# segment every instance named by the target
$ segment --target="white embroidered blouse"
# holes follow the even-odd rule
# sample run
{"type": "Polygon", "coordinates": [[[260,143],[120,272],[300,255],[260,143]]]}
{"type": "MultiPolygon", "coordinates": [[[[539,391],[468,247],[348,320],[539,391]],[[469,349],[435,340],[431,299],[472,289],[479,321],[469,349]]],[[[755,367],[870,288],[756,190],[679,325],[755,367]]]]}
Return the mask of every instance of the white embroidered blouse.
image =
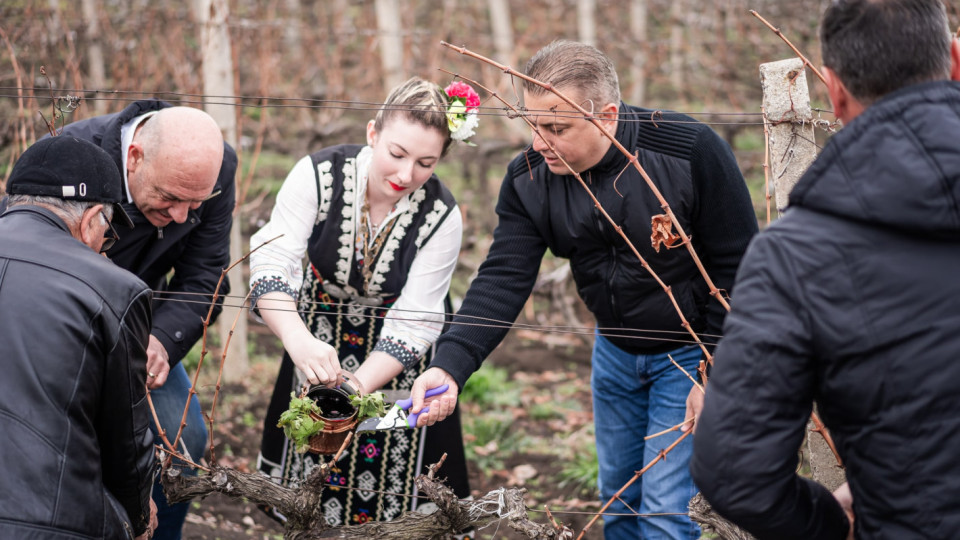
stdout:
{"type": "MultiPolygon", "coordinates": [[[[440,335],[444,320],[444,304],[459,253],[462,235],[462,220],[459,209],[455,207],[424,246],[420,247],[399,297],[389,310],[376,348],[396,357],[405,355],[392,354],[400,347],[409,348],[416,358],[421,357],[440,335]]],[[[250,247],[255,248],[272,238],[279,237],[250,255],[251,289],[255,289],[258,283],[265,280],[279,282],[270,290],[282,290],[295,296],[303,281],[304,258],[314,225],[326,219],[333,190],[321,184],[322,200],[318,200],[315,174],[310,156],[306,156],[293,167],[281,187],[269,221],[251,237],[250,247]]],[[[365,193],[371,156],[371,147],[364,147],[356,157],[356,199],[360,201],[365,193]]],[[[405,213],[412,213],[411,200],[415,193],[403,197],[385,219],[384,224],[395,218],[403,219],[405,213]]],[[[360,223],[361,204],[344,206],[344,213],[352,206],[355,225],[360,223]]],[[[318,163],[319,175],[329,175],[330,162],[318,163]]],[[[396,358],[407,366],[409,358],[396,358]]],[[[349,245],[357,245],[354,238],[349,245]]],[[[335,258],[343,254],[331,253],[335,258]]],[[[385,251],[380,259],[389,255],[385,251]]]]}

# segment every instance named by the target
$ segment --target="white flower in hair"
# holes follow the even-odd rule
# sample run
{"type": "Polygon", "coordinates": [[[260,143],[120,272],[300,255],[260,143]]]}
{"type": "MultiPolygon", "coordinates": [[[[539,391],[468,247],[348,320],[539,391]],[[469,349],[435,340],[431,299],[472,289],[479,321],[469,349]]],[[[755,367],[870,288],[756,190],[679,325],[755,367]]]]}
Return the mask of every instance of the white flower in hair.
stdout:
{"type": "Polygon", "coordinates": [[[463,82],[456,81],[448,85],[445,91],[449,103],[446,114],[452,139],[471,145],[473,144],[467,140],[474,135],[479,124],[478,109],[480,105],[480,97],[471,86],[463,82]]]}
{"type": "Polygon", "coordinates": [[[466,113],[458,128],[451,133],[451,138],[457,141],[469,143],[468,139],[474,135],[475,131],[479,124],[479,118],[476,111],[471,111],[466,113]]]}

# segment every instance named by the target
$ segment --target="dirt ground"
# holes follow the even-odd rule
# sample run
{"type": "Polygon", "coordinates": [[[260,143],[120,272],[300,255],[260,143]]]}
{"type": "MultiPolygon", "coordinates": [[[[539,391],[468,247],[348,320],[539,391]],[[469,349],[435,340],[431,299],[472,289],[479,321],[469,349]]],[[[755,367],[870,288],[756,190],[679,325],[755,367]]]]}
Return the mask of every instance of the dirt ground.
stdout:
{"type": "MultiPolygon", "coordinates": [[[[477,404],[462,399],[465,439],[467,444],[472,492],[476,498],[501,487],[520,486],[527,488],[527,505],[532,519],[540,523],[549,522],[543,508],[548,507],[556,520],[568,525],[578,534],[591,518],[588,512],[600,509],[590,485],[576,482],[578,471],[586,468],[589,475],[593,442],[589,387],[589,346],[581,342],[569,341],[549,348],[537,335],[513,331],[487,362],[478,375],[493,367],[493,378],[483,375],[497,392],[487,392],[489,400],[477,404]]],[[[215,421],[215,446],[219,463],[244,471],[255,470],[263,418],[279,362],[259,362],[254,365],[245,383],[223,387],[215,421]]],[[[184,538],[189,540],[212,539],[234,540],[253,538],[273,539],[282,537],[282,528],[258,510],[252,503],[219,495],[212,495],[194,502],[184,529],[184,538]]],[[[513,540],[523,538],[501,522],[478,532],[476,538],[513,540]]],[[[201,399],[206,402],[212,397],[212,373],[209,382],[204,372],[199,383],[201,399]]],[[[602,538],[600,522],[589,530],[585,538],[602,538]]],[[[268,334],[254,338],[260,343],[272,340],[268,334]]]]}

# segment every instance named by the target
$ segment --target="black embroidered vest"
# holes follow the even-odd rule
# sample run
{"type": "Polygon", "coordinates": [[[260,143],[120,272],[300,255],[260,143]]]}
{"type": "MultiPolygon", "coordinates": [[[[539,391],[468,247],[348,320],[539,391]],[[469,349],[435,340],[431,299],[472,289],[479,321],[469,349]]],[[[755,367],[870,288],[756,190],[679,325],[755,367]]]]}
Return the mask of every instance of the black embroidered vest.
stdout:
{"type": "Polygon", "coordinates": [[[397,297],[405,285],[410,268],[419,250],[432,236],[456,205],[454,197],[435,174],[419,189],[409,195],[410,208],[395,218],[394,226],[376,257],[364,263],[374,265],[368,291],[364,294],[361,270],[355,259],[355,245],[359,223],[355,218],[355,205],[362,205],[363,195],[359,190],[360,185],[358,156],[365,147],[361,145],[337,145],[311,154],[320,204],[317,221],[308,242],[307,251],[311,263],[323,280],[325,291],[339,298],[364,296],[384,299],[397,297]]]}

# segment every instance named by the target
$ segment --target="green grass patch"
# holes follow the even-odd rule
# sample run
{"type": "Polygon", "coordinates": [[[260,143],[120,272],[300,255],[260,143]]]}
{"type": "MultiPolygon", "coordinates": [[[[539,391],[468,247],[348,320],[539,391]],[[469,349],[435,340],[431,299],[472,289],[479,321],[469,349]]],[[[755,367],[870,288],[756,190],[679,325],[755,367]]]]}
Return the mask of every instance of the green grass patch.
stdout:
{"type": "Polygon", "coordinates": [[[249,428],[256,428],[260,426],[262,422],[262,420],[249,411],[244,411],[242,417],[242,421],[243,425],[249,428]]]}
{"type": "Polygon", "coordinates": [[[575,438],[571,437],[568,441],[570,451],[563,456],[563,466],[558,474],[560,487],[574,487],[580,496],[587,498],[594,498],[598,497],[597,487],[599,468],[597,453],[592,426],[587,431],[587,436],[575,438]]]}
{"type": "Polygon", "coordinates": [[[554,403],[550,402],[533,405],[529,410],[529,414],[531,419],[539,421],[545,421],[553,419],[561,419],[563,416],[562,412],[558,411],[554,403]]]}
{"type": "Polygon", "coordinates": [[[765,137],[762,128],[757,129],[741,130],[738,132],[734,140],[734,150],[739,151],[763,151],[765,147],[765,137]]]}
{"type": "MultiPolygon", "coordinates": [[[[299,158],[287,154],[263,150],[258,156],[256,162],[256,169],[246,198],[250,199],[255,195],[267,190],[270,197],[275,197],[287,175],[299,158]]],[[[246,152],[241,157],[241,170],[238,176],[238,181],[245,181],[249,175],[250,168],[253,164],[253,152],[246,152]]]]}
{"type": "Polygon", "coordinates": [[[486,414],[469,416],[464,421],[463,429],[465,437],[465,452],[467,459],[483,472],[504,468],[504,462],[503,457],[522,451],[524,444],[522,437],[510,430],[513,419],[511,415],[503,410],[486,414]]]}
{"type": "Polygon", "coordinates": [[[461,401],[478,405],[482,408],[510,406],[517,406],[521,403],[519,385],[514,381],[510,380],[510,373],[506,368],[494,366],[490,364],[485,364],[470,377],[465,385],[460,397],[461,401]]]}

